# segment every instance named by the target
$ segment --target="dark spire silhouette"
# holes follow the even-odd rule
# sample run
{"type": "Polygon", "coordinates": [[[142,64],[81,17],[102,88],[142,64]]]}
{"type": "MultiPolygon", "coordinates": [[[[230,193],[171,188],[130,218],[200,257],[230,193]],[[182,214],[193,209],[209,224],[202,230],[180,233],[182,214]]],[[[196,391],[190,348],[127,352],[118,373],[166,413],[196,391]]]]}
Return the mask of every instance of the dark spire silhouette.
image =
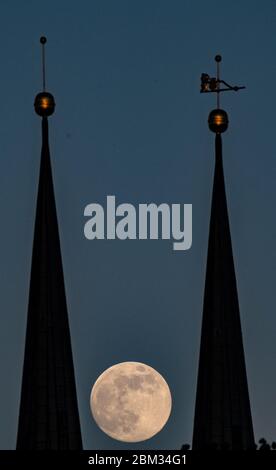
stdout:
{"type": "MultiPolygon", "coordinates": [[[[56,208],[53,183],[48,138],[48,123],[47,116],[53,114],[55,106],[53,95],[44,91],[36,96],[35,105],[36,112],[42,117],[42,145],[40,171],[37,201],[32,260],[24,363],[21,396],[17,442],[17,449],[77,450],[82,448],[82,443],[77,400],[66,298],[56,208]]],[[[41,37],[41,43],[45,45],[46,39],[41,37]]]]}
{"type": "Polygon", "coordinates": [[[238,296],[229,223],[223,170],[221,133],[228,128],[228,118],[226,112],[218,108],[209,114],[209,128],[216,133],[215,142],[215,152],[216,158],[213,188],[206,275],[200,353],[195,411],[193,441],[193,450],[213,449],[218,450],[241,450],[254,449],[254,438],[247,381],[240,318],[238,296]]]}

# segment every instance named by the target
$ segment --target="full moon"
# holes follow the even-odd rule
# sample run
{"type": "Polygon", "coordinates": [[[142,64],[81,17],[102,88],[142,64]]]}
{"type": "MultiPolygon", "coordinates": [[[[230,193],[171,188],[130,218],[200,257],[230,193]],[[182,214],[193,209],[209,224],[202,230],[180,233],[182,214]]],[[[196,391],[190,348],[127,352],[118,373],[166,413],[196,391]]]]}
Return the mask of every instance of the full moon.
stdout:
{"type": "Polygon", "coordinates": [[[166,381],[156,370],[145,364],[137,362],[125,362],[114,365],[103,372],[96,381],[92,389],[90,399],[90,403],[92,414],[97,424],[101,430],[114,439],[125,442],[140,442],[151,438],[159,432],[165,425],[170,415],[172,403],[170,390],[166,381]]]}

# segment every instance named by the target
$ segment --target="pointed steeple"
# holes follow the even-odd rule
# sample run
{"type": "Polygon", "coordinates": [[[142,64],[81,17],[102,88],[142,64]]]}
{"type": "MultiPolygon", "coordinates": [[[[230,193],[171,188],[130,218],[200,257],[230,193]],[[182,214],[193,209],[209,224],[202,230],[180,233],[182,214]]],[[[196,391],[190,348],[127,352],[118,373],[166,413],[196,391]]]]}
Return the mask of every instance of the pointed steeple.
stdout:
{"type": "Polygon", "coordinates": [[[206,275],[200,353],[195,412],[193,438],[193,450],[216,449],[241,450],[254,449],[254,438],[247,381],[237,289],[225,188],[222,155],[222,142],[221,133],[228,128],[228,118],[226,112],[218,108],[210,113],[209,120],[209,127],[215,134],[215,152],[216,158],[213,188],[206,275]]]}
{"type": "MultiPolygon", "coordinates": [[[[42,117],[42,148],[33,247],[26,338],[17,443],[17,449],[36,450],[77,450],[82,448],[82,443],[77,400],[65,290],[57,217],[48,140],[48,116],[54,112],[54,97],[44,89],[43,93],[37,95],[35,103],[36,112],[42,117]]],[[[41,37],[41,43],[45,45],[46,39],[41,37]]]]}

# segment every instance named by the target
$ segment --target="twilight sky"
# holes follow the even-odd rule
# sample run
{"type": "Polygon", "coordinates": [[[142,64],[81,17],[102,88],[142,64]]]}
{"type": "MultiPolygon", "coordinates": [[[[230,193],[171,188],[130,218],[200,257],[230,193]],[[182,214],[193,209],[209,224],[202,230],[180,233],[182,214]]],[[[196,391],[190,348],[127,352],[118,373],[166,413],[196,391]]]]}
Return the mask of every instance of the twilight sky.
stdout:
{"type": "Polygon", "coordinates": [[[0,6],[1,108],[0,145],[0,209],[2,222],[0,236],[0,368],[1,384],[0,417],[0,449],[15,448],[24,347],[34,218],[41,143],[40,120],[33,110],[34,96],[41,89],[40,35],[47,35],[47,88],[56,96],[56,114],[50,120],[50,141],[80,414],[84,447],[92,449],[180,448],[183,443],[191,441],[199,347],[214,158],[214,138],[207,126],[208,112],[215,107],[214,95],[199,95],[199,80],[202,72],[215,73],[214,55],[222,53],[222,78],[234,85],[246,85],[246,91],[223,94],[222,105],[230,115],[229,131],[224,135],[224,166],[252,410],[256,438],[276,439],[276,380],[275,375],[276,295],[276,215],[276,141],[275,137],[276,69],[276,4],[273,0],[259,1],[140,0],[34,1],[4,0],[0,6]],[[144,362],[157,369],[168,381],[173,397],[173,410],[169,422],[161,433],[149,441],[133,445],[113,441],[99,430],[90,415],[89,398],[92,385],[100,373],[112,364],[130,360],[144,362]],[[87,241],[83,234],[85,206],[93,201],[104,205],[106,195],[115,195],[118,203],[193,203],[193,246],[189,252],[173,252],[172,241],[87,241]]]}

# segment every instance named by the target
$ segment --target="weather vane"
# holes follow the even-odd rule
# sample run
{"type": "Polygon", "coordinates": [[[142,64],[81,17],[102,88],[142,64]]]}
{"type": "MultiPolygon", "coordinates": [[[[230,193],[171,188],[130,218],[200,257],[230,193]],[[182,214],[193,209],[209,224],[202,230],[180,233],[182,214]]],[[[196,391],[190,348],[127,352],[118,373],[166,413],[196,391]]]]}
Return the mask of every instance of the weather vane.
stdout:
{"type": "Polygon", "coordinates": [[[220,93],[227,91],[238,91],[247,87],[243,86],[233,86],[229,85],[226,81],[220,79],[220,63],[222,59],[221,55],[216,55],[215,60],[217,64],[217,77],[210,77],[207,73],[202,73],[201,78],[201,93],[217,93],[217,109],[211,111],[208,121],[210,130],[218,134],[222,133],[227,129],[228,125],[228,118],[227,114],[224,110],[220,109],[220,93]],[[220,87],[222,83],[223,87],[220,87]]]}

